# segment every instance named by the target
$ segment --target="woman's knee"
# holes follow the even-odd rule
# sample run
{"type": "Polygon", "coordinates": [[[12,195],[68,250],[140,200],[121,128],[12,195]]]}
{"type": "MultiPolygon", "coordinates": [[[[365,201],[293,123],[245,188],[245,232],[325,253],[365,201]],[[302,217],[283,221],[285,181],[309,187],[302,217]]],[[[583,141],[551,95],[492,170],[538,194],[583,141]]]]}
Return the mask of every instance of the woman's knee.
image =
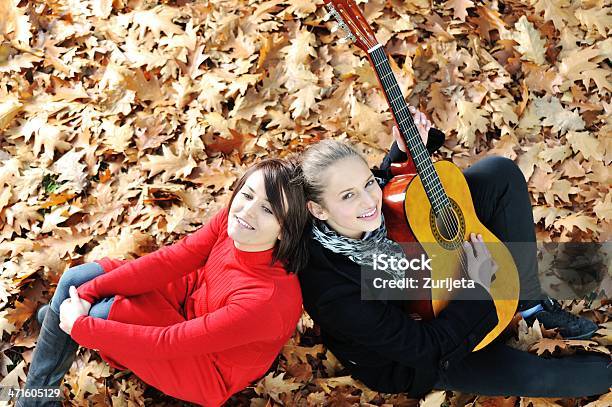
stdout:
{"type": "Polygon", "coordinates": [[[519,166],[512,160],[508,158],[501,156],[490,156],[485,159],[490,167],[490,172],[497,178],[506,180],[510,182],[517,182],[520,184],[524,184],[526,183],[524,175],[521,170],[519,166]]]}
{"type": "Polygon", "coordinates": [[[86,282],[104,273],[103,269],[98,263],[90,262],[69,268],[63,273],[58,282],[56,290],[51,301],[51,305],[55,312],[59,312],[59,307],[63,301],[69,297],[69,289],[71,285],[77,287],[86,282]]]}
{"type": "Polygon", "coordinates": [[[504,194],[509,190],[527,193],[527,183],[522,172],[516,163],[510,159],[500,156],[488,156],[475,164],[471,176],[472,180],[467,180],[476,184],[481,188],[485,187],[492,188],[499,194],[504,194]]]}
{"type": "Polygon", "coordinates": [[[104,272],[101,266],[95,262],[90,262],[79,265],[70,268],[63,273],[58,283],[58,289],[60,285],[67,288],[73,285],[77,287],[101,274],[104,272]]]}

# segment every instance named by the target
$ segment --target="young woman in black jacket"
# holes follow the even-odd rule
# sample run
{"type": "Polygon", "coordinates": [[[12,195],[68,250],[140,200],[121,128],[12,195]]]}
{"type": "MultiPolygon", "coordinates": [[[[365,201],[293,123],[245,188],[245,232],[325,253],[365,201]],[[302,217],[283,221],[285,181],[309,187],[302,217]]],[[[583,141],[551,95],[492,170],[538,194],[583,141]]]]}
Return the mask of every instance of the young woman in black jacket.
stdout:
{"type": "MultiPolygon", "coordinates": [[[[370,170],[364,158],[350,145],[327,139],[310,147],[301,159],[309,209],[313,222],[309,264],[299,275],[305,310],[320,327],[323,342],[351,373],[373,390],[388,393],[404,392],[413,397],[421,397],[436,388],[490,396],[577,397],[606,393],[612,384],[612,371],[608,357],[590,354],[578,354],[561,358],[547,359],[509,347],[500,338],[479,351],[471,351],[498,322],[493,301],[488,290],[496,267],[479,236],[471,236],[471,244],[464,247],[469,255],[468,274],[476,283],[473,288],[462,289],[435,319],[426,321],[407,315],[396,301],[362,300],[361,272],[364,267],[372,269],[372,253],[397,252],[399,245],[387,238],[382,211],[382,185],[391,177],[390,166],[392,162],[405,160],[405,146],[394,127],[395,142],[379,170],[370,170]]],[[[491,156],[479,161],[464,171],[478,217],[485,226],[504,242],[535,242],[532,212],[526,182],[520,169],[509,159],[491,156]]],[[[521,286],[519,309],[529,323],[536,318],[547,328],[557,327],[564,338],[589,338],[597,328],[596,324],[563,311],[558,303],[542,294],[537,275],[536,244],[530,253],[511,252],[519,270],[521,286]]],[[[422,113],[410,108],[418,128],[430,154],[442,144],[444,135],[434,129],[422,113]]]]}

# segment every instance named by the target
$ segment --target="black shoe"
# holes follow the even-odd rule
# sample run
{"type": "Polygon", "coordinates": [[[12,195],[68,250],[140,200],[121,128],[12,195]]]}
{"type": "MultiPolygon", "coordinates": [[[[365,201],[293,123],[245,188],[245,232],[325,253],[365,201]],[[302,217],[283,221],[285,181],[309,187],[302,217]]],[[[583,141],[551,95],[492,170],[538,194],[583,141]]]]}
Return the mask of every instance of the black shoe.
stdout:
{"type": "Polygon", "coordinates": [[[547,329],[558,328],[559,332],[564,339],[587,339],[591,338],[598,328],[597,324],[585,318],[574,315],[563,309],[557,300],[548,297],[540,302],[543,309],[524,319],[530,326],[537,319],[547,329]]]}
{"type": "MultiPolygon", "coordinates": [[[[75,358],[77,350],[79,346],[71,337],[59,328],[59,315],[48,306],[44,315],[38,340],[32,355],[32,359],[30,363],[24,389],[28,389],[36,387],[47,386],[59,387],[65,375],[70,368],[75,358]]],[[[16,407],[39,407],[62,406],[61,401],[43,401],[21,397],[16,400],[16,407]]]]}

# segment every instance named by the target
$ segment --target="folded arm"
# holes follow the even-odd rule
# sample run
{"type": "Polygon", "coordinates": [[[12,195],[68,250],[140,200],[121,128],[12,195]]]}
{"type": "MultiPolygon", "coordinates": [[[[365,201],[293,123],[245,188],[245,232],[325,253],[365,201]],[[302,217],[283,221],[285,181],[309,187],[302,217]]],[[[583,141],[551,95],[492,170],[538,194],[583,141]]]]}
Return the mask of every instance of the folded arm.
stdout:
{"type": "Polygon", "coordinates": [[[259,300],[256,295],[246,294],[238,295],[225,306],[215,311],[187,321],[164,327],[136,325],[82,315],[75,320],[70,336],[80,345],[111,354],[121,352],[120,348],[131,356],[148,359],[167,359],[216,352],[257,341],[277,338],[282,334],[276,330],[283,325],[279,314],[270,304],[268,300],[259,300]]]}
{"type": "Polygon", "coordinates": [[[207,224],[171,245],[164,246],[157,250],[123,264],[109,272],[99,276],[77,287],[79,297],[93,304],[99,299],[116,295],[131,296],[141,294],[160,287],[195,270],[206,262],[207,258],[219,235],[221,226],[227,214],[227,208],[223,208],[207,224]]]}

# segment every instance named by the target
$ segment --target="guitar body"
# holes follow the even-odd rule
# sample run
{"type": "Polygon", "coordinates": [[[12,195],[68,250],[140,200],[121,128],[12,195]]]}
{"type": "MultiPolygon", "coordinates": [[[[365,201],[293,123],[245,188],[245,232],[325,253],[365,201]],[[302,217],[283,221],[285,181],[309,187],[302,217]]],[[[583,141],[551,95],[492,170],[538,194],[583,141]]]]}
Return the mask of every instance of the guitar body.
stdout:
{"type": "MultiPolygon", "coordinates": [[[[517,269],[510,252],[501,241],[480,222],[475,212],[469,188],[464,176],[460,169],[450,161],[437,161],[434,166],[447,195],[452,202],[460,236],[447,236],[433,212],[419,175],[413,174],[395,176],[385,187],[383,195],[383,211],[391,240],[399,242],[419,242],[431,261],[431,280],[460,279],[463,274],[460,259],[461,254],[460,250],[449,248],[449,243],[457,239],[464,241],[469,240],[469,233],[482,234],[485,243],[498,267],[495,280],[491,283],[491,294],[494,299],[499,323],[476,347],[474,351],[478,350],[487,345],[503,332],[513,319],[517,308],[520,284],[517,269]]],[[[426,320],[434,318],[443,310],[451,299],[454,291],[443,288],[430,288],[429,299],[406,301],[405,310],[410,313],[418,313],[426,320]]]]}

